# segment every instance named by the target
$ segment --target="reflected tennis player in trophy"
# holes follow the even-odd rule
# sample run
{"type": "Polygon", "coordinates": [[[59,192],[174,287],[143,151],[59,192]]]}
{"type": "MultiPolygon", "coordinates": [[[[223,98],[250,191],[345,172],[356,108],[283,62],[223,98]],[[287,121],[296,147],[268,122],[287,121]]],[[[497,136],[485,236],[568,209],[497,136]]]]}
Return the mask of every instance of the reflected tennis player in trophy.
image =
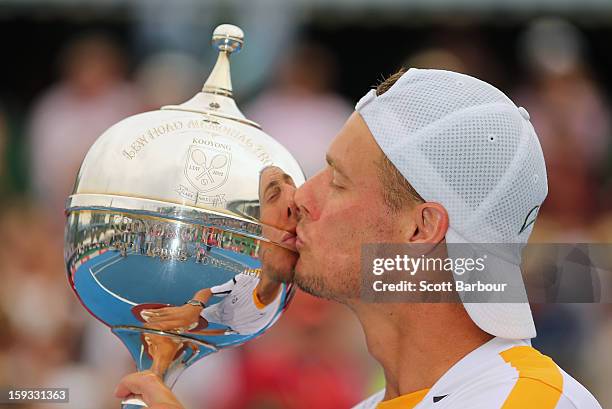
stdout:
{"type": "Polygon", "coordinates": [[[261,262],[261,268],[246,270],[220,285],[198,290],[185,305],[143,310],[139,313],[146,322],[145,327],[152,329],[183,332],[195,335],[225,335],[230,334],[253,335],[269,326],[278,316],[283,307],[281,300],[282,283],[290,283],[293,278],[293,267],[298,259],[295,250],[295,231],[297,223],[296,210],[293,198],[296,187],[292,177],[276,166],[268,166],[261,171],[259,181],[260,219],[263,226],[263,236],[272,243],[262,241],[258,250],[258,256],[261,262]],[[227,329],[207,328],[209,322],[223,325],[227,329]],[[208,305],[213,296],[220,297],[221,301],[213,305],[208,305]]]}

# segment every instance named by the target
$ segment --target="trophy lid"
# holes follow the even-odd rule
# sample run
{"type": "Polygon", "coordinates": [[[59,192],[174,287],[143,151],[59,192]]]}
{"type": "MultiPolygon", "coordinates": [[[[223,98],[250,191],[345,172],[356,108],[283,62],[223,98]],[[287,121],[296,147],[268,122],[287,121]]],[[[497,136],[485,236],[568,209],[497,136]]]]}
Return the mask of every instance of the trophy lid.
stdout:
{"type": "Polygon", "coordinates": [[[267,166],[274,165],[284,169],[299,186],[305,179],[298,163],[282,145],[261,130],[259,125],[245,117],[234,102],[230,68],[230,55],[239,52],[244,43],[244,32],[234,25],[222,24],[215,29],[212,36],[212,44],[219,52],[216,63],[201,91],[188,101],[178,105],[165,106],[160,109],[131,116],[114,125],[101,135],[90,149],[81,166],[72,195],[68,198],[66,210],[90,208],[118,208],[166,215],[176,213],[176,205],[198,211],[228,215],[257,222],[259,211],[258,183],[261,170],[267,166]]]}
{"type": "Polygon", "coordinates": [[[222,24],[215,29],[212,36],[212,44],[219,52],[216,63],[204,85],[202,91],[186,102],[180,105],[171,105],[162,107],[163,110],[175,110],[204,113],[214,116],[235,120],[259,128],[259,124],[245,118],[234,101],[229,58],[231,54],[239,52],[244,44],[244,33],[239,27],[229,24],[222,24]]]}

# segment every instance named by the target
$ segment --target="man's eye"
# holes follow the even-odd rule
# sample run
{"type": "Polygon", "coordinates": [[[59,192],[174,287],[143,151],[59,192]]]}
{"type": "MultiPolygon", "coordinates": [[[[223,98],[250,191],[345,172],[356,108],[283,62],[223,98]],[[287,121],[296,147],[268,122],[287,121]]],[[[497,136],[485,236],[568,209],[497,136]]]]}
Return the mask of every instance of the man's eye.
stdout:
{"type": "Polygon", "coordinates": [[[330,184],[333,188],[338,189],[344,189],[344,187],[340,185],[333,179],[330,182],[330,184]]]}
{"type": "Polygon", "coordinates": [[[266,200],[267,202],[271,202],[277,199],[280,193],[280,189],[277,188],[272,191],[272,192],[268,194],[268,196],[266,200]]]}
{"type": "Polygon", "coordinates": [[[338,190],[342,190],[345,188],[342,184],[338,182],[338,176],[339,176],[336,171],[333,167],[329,166],[330,173],[329,178],[329,185],[334,189],[338,190]]]}

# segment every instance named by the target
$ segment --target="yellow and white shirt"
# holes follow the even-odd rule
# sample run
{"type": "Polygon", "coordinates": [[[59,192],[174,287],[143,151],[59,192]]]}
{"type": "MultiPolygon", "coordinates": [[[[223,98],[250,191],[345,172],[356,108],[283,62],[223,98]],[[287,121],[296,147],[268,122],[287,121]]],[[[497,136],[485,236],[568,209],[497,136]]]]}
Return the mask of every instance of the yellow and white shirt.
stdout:
{"type": "Polygon", "coordinates": [[[232,330],[241,335],[255,334],[270,324],[278,317],[278,313],[281,309],[282,289],[279,290],[274,300],[268,304],[262,304],[256,292],[256,288],[260,280],[257,274],[239,273],[230,280],[218,286],[211,287],[212,294],[218,297],[222,297],[221,301],[203,309],[200,315],[209,321],[227,326],[232,330]]]}
{"type": "Polygon", "coordinates": [[[588,390],[555,364],[553,360],[531,347],[530,340],[510,340],[494,338],[464,357],[446,372],[430,389],[426,389],[383,402],[384,390],[379,392],[357,405],[352,409],[526,409],[602,409],[588,390]]]}

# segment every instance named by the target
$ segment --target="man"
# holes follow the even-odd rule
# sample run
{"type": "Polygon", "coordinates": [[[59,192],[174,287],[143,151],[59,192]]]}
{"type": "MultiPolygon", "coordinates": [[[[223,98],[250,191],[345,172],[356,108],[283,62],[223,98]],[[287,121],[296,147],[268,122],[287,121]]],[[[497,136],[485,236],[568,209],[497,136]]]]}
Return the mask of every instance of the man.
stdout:
{"type": "MultiPolygon", "coordinates": [[[[345,303],[356,315],[364,330],[368,349],[384,369],[386,389],[358,406],[362,408],[495,408],[580,409],[600,407],[588,391],[546,357],[531,347],[529,339],[536,335],[528,303],[370,303],[361,298],[360,250],[364,243],[399,243],[437,247],[452,243],[526,243],[539,207],[547,194],[546,172],[540,146],[526,111],[517,107],[500,91],[488,84],[471,77],[447,71],[413,69],[393,76],[363,98],[328,150],[328,166],[297,190],[295,200],[299,213],[296,244],[299,254],[294,280],[304,290],[312,294],[345,303]]],[[[509,268],[501,258],[492,257],[491,264],[520,275],[520,267],[509,268]]],[[[135,377],[126,379],[123,387],[143,387],[135,377]]]]}

